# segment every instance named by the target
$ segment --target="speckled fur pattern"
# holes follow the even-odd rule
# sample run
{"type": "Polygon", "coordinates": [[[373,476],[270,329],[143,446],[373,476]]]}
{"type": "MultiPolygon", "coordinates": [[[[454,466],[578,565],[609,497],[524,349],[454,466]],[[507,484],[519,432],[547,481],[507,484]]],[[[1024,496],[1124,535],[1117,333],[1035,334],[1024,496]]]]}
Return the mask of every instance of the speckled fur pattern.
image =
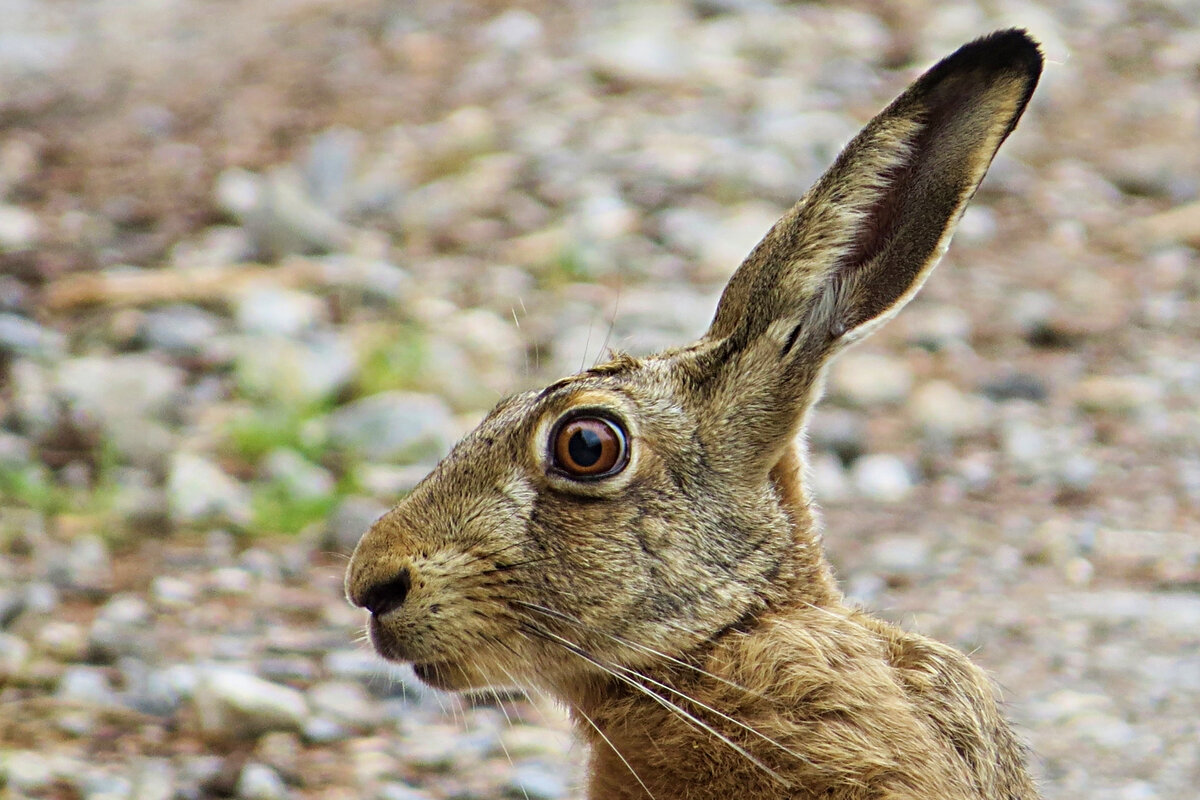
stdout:
{"type": "Polygon", "coordinates": [[[1023,32],[1010,29],[970,43],[930,69],[864,128],[816,185],[776,224],[730,279],[708,333],[692,345],[638,359],[625,355],[536,391],[503,400],[404,500],[365,533],[347,571],[347,596],[370,611],[370,640],[385,658],[412,663],[422,680],[447,690],[516,685],[548,692],[567,706],[592,751],[587,796],[593,800],[684,800],[758,798],[1029,800],[1037,795],[989,679],[955,649],[888,624],[846,604],[823,555],[817,521],[804,481],[803,425],[831,358],[897,312],[915,294],[943,254],[963,209],[1023,112],[1041,73],[1039,47],[1023,32]],[[565,414],[598,413],[624,427],[630,455],[624,468],[600,480],[575,480],[556,468],[548,438],[565,414]]]}

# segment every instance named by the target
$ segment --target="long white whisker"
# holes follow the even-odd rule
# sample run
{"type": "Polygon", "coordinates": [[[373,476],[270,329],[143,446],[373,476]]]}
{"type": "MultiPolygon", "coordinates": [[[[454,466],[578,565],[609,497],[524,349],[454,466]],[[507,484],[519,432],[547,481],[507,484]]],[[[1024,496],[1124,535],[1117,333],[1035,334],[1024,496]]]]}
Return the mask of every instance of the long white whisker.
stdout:
{"type": "Polygon", "coordinates": [[[649,677],[637,671],[617,665],[612,665],[617,669],[635,676],[686,700],[729,722],[758,737],[796,759],[812,764],[810,760],[751,726],[700,701],[666,684],[649,677]]]}
{"type": "Polygon", "coordinates": [[[576,708],[573,710],[582,717],[603,740],[617,757],[626,767],[634,778],[646,793],[653,800],[657,800],[631,764],[610,739],[592,719],[580,708],[576,708]]]}
{"type": "MultiPolygon", "coordinates": [[[[698,728],[714,736],[783,785],[790,786],[789,781],[769,767],[743,747],[680,706],[653,692],[641,684],[593,657],[573,643],[549,631],[534,629],[537,633],[557,642],[567,650],[606,673],[647,696],[670,711],[677,714],[698,728]]],[[[690,698],[691,702],[697,702],[690,698]]]]}
{"type": "Polygon", "coordinates": [[[647,654],[655,656],[715,680],[732,688],[763,700],[772,701],[772,699],[761,692],[739,684],[698,666],[669,655],[649,646],[606,632],[600,631],[565,613],[523,601],[513,601],[520,605],[577,626],[587,632],[598,633],[622,645],[637,649],[647,654]]]}
{"type": "Polygon", "coordinates": [[[618,285],[612,314],[609,321],[609,327],[604,340],[593,364],[594,367],[604,357],[608,350],[608,346],[614,329],[615,329],[615,323],[618,313],[621,294],[621,287],[618,285]]]}
{"type": "MultiPolygon", "coordinates": [[[[495,688],[489,686],[487,690],[491,693],[496,705],[502,713],[510,730],[515,726],[512,719],[499,694],[495,688]]],[[[497,738],[497,742],[511,767],[515,768],[515,764],[505,744],[502,736],[497,738]]],[[[524,786],[520,786],[521,793],[526,800],[530,800],[528,793],[524,786]]],[[[474,671],[479,672],[473,658],[470,662],[474,671]]]]}
{"type": "Polygon", "coordinates": [[[581,360],[579,371],[582,372],[586,363],[587,354],[590,347],[590,343],[594,321],[589,321],[589,327],[584,349],[581,360]]]}

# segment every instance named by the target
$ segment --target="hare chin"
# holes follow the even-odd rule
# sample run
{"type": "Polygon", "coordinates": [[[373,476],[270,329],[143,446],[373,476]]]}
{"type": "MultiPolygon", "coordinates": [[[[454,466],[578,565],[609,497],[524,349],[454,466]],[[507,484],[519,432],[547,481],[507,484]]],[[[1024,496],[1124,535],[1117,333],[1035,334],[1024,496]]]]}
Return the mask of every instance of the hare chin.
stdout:
{"type": "Polygon", "coordinates": [[[424,683],[436,689],[447,691],[458,691],[472,688],[476,685],[457,665],[447,662],[423,662],[413,664],[412,668],[415,675],[424,683]]]}

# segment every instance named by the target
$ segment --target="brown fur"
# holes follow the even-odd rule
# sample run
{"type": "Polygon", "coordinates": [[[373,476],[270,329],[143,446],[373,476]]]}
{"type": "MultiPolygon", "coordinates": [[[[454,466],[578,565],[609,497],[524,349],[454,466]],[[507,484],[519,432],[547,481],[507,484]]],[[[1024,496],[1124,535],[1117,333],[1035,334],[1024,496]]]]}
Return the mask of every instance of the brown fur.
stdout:
{"type": "Polygon", "coordinates": [[[991,683],[963,654],[847,607],[830,572],[803,479],[803,452],[795,442],[830,358],[895,313],[916,292],[943,253],[958,217],[1026,105],[1040,74],[1041,53],[1022,31],[1005,31],[967,45],[926,73],[860,133],[816,186],[770,231],[730,280],[708,334],[692,345],[642,359],[627,356],[501,403],[415,490],[362,538],[347,572],[347,597],[371,611],[370,639],[384,657],[413,663],[423,680],[447,690],[514,684],[546,690],[567,704],[593,750],[588,796],[594,800],[770,798],[941,798],[1027,800],[1037,797],[1018,744],[1001,716],[991,683]],[[557,421],[586,408],[619,421],[627,431],[630,458],[623,470],[599,480],[575,481],[553,466],[549,438],[557,421]]]}

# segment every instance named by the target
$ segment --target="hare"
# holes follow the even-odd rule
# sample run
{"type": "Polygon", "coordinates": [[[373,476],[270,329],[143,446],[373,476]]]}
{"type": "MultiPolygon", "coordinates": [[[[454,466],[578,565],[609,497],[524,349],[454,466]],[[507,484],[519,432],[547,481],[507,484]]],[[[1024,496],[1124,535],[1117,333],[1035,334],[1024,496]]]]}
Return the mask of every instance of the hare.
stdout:
{"type": "Polygon", "coordinates": [[[510,685],[545,690],[566,705],[590,751],[587,797],[597,800],[856,798],[1036,798],[1021,746],[1000,714],[995,691],[983,672],[949,646],[899,629],[846,604],[823,555],[799,437],[831,357],[881,324],[914,296],[945,250],[957,220],[1026,106],[1041,74],[1041,49],[1023,30],[1005,30],[967,44],[922,75],[854,138],[828,171],[756,246],[726,286],[710,328],[696,343],[638,359],[626,354],[537,390],[504,399],[404,500],[365,532],[347,569],[346,596],[369,613],[369,638],[383,658],[412,664],[421,681],[448,691],[510,685]]]}

